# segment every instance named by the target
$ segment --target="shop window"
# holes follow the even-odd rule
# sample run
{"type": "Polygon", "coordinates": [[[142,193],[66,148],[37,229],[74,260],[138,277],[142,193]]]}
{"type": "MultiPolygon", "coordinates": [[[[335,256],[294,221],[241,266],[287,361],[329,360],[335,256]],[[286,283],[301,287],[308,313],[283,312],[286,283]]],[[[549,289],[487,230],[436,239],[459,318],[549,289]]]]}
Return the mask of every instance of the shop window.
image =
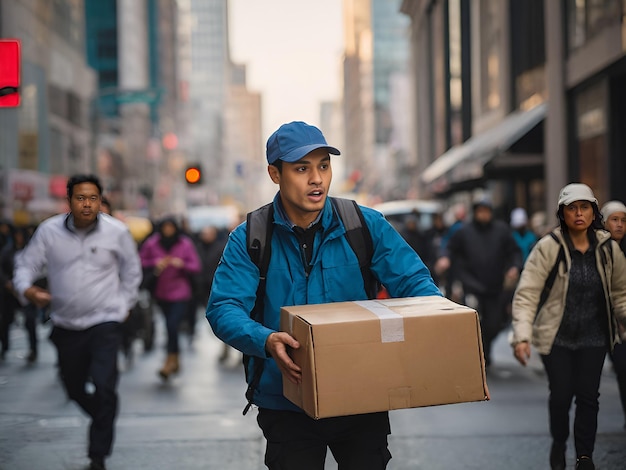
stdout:
{"type": "Polygon", "coordinates": [[[600,200],[606,200],[606,192],[609,187],[608,180],[608,150],[607,143],[608,125],[606,112],[607,108],[606,101],[607,97],[606,82],[602,81],[580,92],[575,98],[576,114],[576,130],[578,158],[578,176],[580,181],[589,185],[594,191],[600,200]]]}
{"type": "Polygon", "coordinates": [[[609,26],[620,22],[626,6],[626,0],[567,0],[568,36],[568,44],[569,50],[574,50],[582,46],[588,42],[609,26]]]}
{"type": "Polygon", "coordinates": [[[501,104],[500,83],[501,78],[500,73],[500,47],[502,39],[501,32],[501,25],[499,19],[499,15],[502,4],[499,0],[482,0],[480,3],[480,34],[481,38],[480,45],[480,84],[481,94],[480,99],[482,111],[490,111],[499,108],[501,104]]]}

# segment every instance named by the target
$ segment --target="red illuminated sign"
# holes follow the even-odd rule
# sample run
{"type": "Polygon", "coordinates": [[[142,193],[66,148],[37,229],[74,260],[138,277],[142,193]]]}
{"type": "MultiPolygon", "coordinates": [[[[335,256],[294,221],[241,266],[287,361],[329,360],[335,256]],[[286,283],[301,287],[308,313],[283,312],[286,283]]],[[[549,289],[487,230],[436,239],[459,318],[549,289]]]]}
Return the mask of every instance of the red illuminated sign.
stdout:
{"type": "Polygon", "coordinates": [[[0,107],[17,107],[20,103],[20,95],[19,91],[20,83],[20,42],[16,39],[0,39],[0,107]]]}

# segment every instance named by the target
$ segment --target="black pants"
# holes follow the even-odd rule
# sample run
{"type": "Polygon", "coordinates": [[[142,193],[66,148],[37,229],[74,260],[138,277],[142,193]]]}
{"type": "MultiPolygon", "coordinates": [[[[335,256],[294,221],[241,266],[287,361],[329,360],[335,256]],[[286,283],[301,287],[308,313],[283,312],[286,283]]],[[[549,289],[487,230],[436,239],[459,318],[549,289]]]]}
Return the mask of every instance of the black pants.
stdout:
{"type": "Polygon", "coordinates": [[[257,420],[267,441],[265,464],[270,470],[323,470],[328,447],[338,464],[338,470],[384,470],[391,457],[388,447],[387,437],[390,432],[388,413],[376,413],[314,420],[303,413],[296,412],[259,409],[257,420]]]}
{"type": "Polygon", "coordinates": [[[121,325],[116,322],[107,322],[82,331],[75,331],[54,327],[50,337],[57,349],[61,377],[69,398],[76,402],[92,419],[89,432],[89,442],[88,457],[93,458],[103,458],[111,453],[114,436],[114,424],[118,409],[117,387],[119,374],[117,366],[118,350],[121,340],[121,325]],[[87,393],[85,386],[89,378],[95,387],[95,393],[87,393]]]}
{"type": "Polygon", "coordinates": [[[503,296],[499,293],[494,295],[476,295],[478,302],[478,311],[480,319],[483,348],[485,360],[487,366],[491,365],[491,358],[492,344],[502,330],[504,325],[505,314],[503,296]]]}
{"type": "Polygon", "coordinates": [[[40,310],[36,306],[32,304],[27,304],[23,309],[25,320],[25,329],[26,329],[29,341],[30,351],[36,353],[38,349],[37,330],[37,321],[40,316],[40,310]]]}
{"type": "Polygon", "coordinates": [[[577,457],[586,456],[592,457],[594,451],[597,428],[597,417],[599,409],[599,389],[602,370],[607,351],[605,347],[596,347],[573,350],[554,345],[550,354],[541,356],[548,377],[550,392],[549,403],[550,429],[553,440],[558,443],[565,444],[569,435],[569,409],[575,396],[574,439],[577,457]]]}
{"type": "Polygon", "coordinates": [[[187,301],[169,301],[157,300],[158,304],[164,315],[166,323],[167,337],[167,353],[179,353],[179,336],[180,324],[187,311],[187,301]]]}
{"type": "MultiPolygon", "coordinates": [[[[0,330],[0,336],[1,350],[6,353],[9,349],[10,345],[9,341],[10,337],[10,328],[15,319],[15,315],[17,307],[6,298],[0,297],[0,302],[9,301],[7,305],[0,305],[0,330]]],[[[39,315],[39,309],[30,303],[22,308],[25,323],[24,324],[29,340],[30,351],[37,352],[37,337],[36,328],[39,315]]]]}
{"type": "Polygon", "coordinates": [[[10,336],[10,327],[14,320],[14,312],[6,309],[0,313],[0,341],[1,351],[3,356],[8,351],[10,346],[9,342],[10,336]]]}
{"type": "Polygon", "coordinates": [[[622,343],[623,344],[616,344],[611,355],[611,360],[612,360],[617,380],[620,396],[623,411],[626,420],[626,344],[622,343]]]}

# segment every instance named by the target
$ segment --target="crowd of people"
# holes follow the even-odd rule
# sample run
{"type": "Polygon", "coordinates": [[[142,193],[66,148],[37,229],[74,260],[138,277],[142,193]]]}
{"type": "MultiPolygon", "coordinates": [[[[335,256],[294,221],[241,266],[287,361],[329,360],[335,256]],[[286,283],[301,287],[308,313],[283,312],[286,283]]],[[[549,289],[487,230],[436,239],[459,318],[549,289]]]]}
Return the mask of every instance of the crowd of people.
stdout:
{"type": "MultiPolygon", "coordinates": [[[[51,324],[51,340],[57,350],[59,375],[69,398],[74,400],[91,419],[87,452],[92,470],[105,469],[105,459],[111,453],[118,406],[118,354],[125,341],[123,326],[130,321],[141,290],[147,291],[163,315],[166,327],[164,361],[157,373],[164,382],[181,369],[180,335],[184,328],[192,341],[196,328],[198,311],[206,306],[206,317],[216,336],[224,342],[223,359],[232,346],[252,360],[246,361],[249,403],[258,407],[257,421],[266,439],[266,464],[269,468],[322,468],[329,448],[341,468],[385,469],[391,456],[387,441],[391,431],[387,412],[313,420],[282,396],[282,381],[301,382],[302,369],[287,352],[301,345],[288,334],[279,330],[279,307],[374,298],[358,255],[348,239],[346,223],[328,193],[332,177],[331,157],[341,153],[329,144],[319,129],[298,121],[283,125],[267,141],[268,176],[279,188],[274,201],[251,214],[227,236],[214,227],[205,227],[198,234],[186,230],[184,220],[169,216],[161,219],[140,240],[133,238],[127,225],[113,216],[98,178],[92,175],[73,175],[66,185],[70,211],[45,220],[37,227],[16,227],[0,221],[0,343],[3,360],[10,348],[10,328],[20,314],[28,334],[29,351],[25,356],[29,364],[37,360],[37,323],[48,319],[51,324]],[[260,248],[248,232],[252,214],[263,214],[268,224],[263,268],[252,258],[252,248],[260,248]]],[[[485,363],[491,369],[494,340],[507,328],[514,354],[522,366],[527,364],[533,347],[541,358],[549,385],[548,413],[552,440],[549,462],[552,469],[565,469],[566,444],[570,435],[570,409],[575,403],[573,437],[579,470],[594,469],[593,455],[597,429],[599,388],[606,355],[610,358],[617,378],[626,424],[626,204],[612,200],[601,206],[589,186],[571,182],[559,192],[554,228],[533,226],[532,220],[521,206],[512,211],[508,220],[499,220],[490,198],[480,197],[469,207],[457,203],[447,214],[435,214],[427,230],[419,226],[419,214],[408,215],[405,228],[398,231],[378,212],[363,206],[354,206],[371,239],[368,272],[383,286],[387,297],[444,295],[475,308],[479,314],[485,363]]]]}
{"type": "Polygon", "coordinates": [[[119,377],[118,356],[126,341],[140,289],[149,289],[165,319],[167,330],[165,363],[157,372],[164,381],[179,370],[178,338],[183,320],[190,336],[194,333],[197,311],[190,308],[207,302],[210,281],[224,243],[224,238],[215,232],[202,234],[184,234],[177,218],[166,217],[159,221],[151,234],[139,240],[134,237],[126,224],[111,215],[113,211],[102,191],[102,185],[95,175],[78,174],[68,179],[67,190],[70,212],[50,217],[36,226],[16,227],[6,221],[0,222],[0,326],[1,360],[5,360],[10,348],[11,328],[19,317],[27,332],[29,349],[25,356],[28,363],[36,362],[38,354],[37,323],[50,321],[50,341],[56,346],[58,374],[67,394],[91,419],[88,437],[88,454],[91,470],[105,470],[105,460],[112,452],[115,422],[119,407],[117,388],[119,377]],[[149,287],[145,285],[146,273],[154,274],[154,284],[149,287]]]}
{"type": "MultiPolygon", "coordinates": [[[[573,431],[578,470],[594,469],[593,456],[596,437],[600,382],[606,356],[610,358],[617,381],[626,424],[626,346],[619,341],[626,338],[626,262],[625,253],[626,205],[620,201],[610,201],[601,206],[590,188],[582,183],[572,183],[561,189],[556,206],[556,219],[554,228],[532,228],[525,208],[514,208],[508,221],[494,219],[494,207],[488,199],[477,199],[472,206],[470,219],[466,220],[464,207],[454,207],[455,223],[441,229],[439,218],[431,229],[420,234],[414,222],[416,217],[409,217],[403,235],[430,266],[443,292],[454,300],[474,306],[479,313],[487,371],[492,362],[491,351],[494,339],[504,330],[510,328],[514,357],[526,366],[533,346],[542,360],[549,386],[549,424],[552,440],[549,462],[552,469],[565,469],[566,443],[570,434],[570,409],[575,402],[573,431]]],[[[544,221],[546,217],[536,216],[535,220],[544,221]]]]}
{"type": "MultiPolygon", "coordinates": [[[[13,286],[13,277],[16,256],[22,251],[30,239],[37,226],[32,225],[21,227],[16,227],[8,221],[0,221],[0,228],[0,342],[1,346],[0,359],[4,359],[10,348],[10,330],[12,325],[18,321],[18,316],[22,315],[20,319],[27,333],[28,338],[29,350],[25,357],[29,364],[37,361],[38,353],[37,321],[45,321],[46,310],[39,308],[31,303],[20,305],[13,286]]],[[[44,287],[46,282],[45,275],[35,282],[44,287]]]]}

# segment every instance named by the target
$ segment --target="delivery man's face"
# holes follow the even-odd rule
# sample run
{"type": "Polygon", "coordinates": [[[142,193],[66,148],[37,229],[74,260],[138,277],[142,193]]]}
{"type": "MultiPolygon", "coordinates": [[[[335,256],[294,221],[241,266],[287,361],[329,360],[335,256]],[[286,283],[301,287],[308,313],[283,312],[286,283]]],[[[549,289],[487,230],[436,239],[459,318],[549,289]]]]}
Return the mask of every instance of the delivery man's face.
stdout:
{"type": "Polygon", "coordinates": [[[272,180],[279,185],[281,200],[287,214],[293,223],[303,228],[307,227],[317,216],[324,206],[332,178],[332,170],[327,149],[321,148],[311,152],[297,162],[291,163],[283,162],[281,172],[275,167],[270,165],[269,170],[272,180]]]}

